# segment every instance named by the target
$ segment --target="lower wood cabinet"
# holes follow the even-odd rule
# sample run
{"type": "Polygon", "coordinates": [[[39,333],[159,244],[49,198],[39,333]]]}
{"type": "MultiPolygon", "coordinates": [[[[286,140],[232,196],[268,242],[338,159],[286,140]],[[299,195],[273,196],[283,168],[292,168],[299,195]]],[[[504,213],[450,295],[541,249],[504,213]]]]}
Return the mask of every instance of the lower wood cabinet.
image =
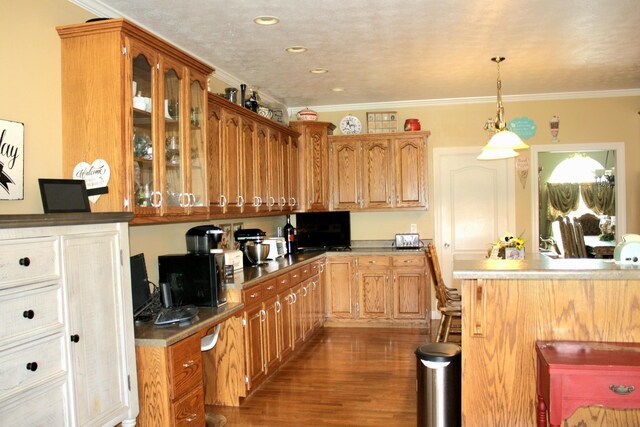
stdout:
{"type": "Polygon", "coordinates": [[[346,323],[353,321],[360,323],[387,324],[427,323],[429,319],[428,302],[430,297],[423,255],[392,254],[394,255],[374,255],[368,256],[344,255],[327,257],[326,275],[327,297],[327,323],[346,323]]]}

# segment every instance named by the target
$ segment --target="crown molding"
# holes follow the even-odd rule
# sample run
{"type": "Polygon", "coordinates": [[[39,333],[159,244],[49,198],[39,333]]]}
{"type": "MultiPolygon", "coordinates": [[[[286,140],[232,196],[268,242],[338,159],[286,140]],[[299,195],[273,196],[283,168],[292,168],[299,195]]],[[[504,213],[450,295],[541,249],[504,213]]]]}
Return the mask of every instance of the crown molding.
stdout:
{"type": "MultiPolygon", "coordinates": [[[[495,103],[497,97],[493,96],[479,97],[451,98],[398,101],[371,103],[339,104],[331,105],[307,106],[289,107],[289,114],[291,115],[300,110],[306,108],[310,108],[317,112],[351,111],[364,110],[372,110],[396,108],[405,108],[471,104],[488,103],[495,103]]],[[[634,89],[595,91],[568,92],[533,94],[513,95],[502,95],[503,101],[521,102],[526,101],[542,101],[617,97],[640,96],[640,89],[634,89]]]]}

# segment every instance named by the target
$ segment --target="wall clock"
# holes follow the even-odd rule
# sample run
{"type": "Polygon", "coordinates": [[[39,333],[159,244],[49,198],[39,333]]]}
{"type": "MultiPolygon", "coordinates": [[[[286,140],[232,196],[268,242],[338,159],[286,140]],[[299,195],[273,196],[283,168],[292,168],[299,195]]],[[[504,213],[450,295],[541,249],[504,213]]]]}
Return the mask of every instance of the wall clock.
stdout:
{"type": "Polygon", "coordinates": [[[360,121],[357,117],[350,115],[345,115],[340,122],[340,129],[343,134],[356,134],[361,133],[362,129],[362,125],[360,121]]]}

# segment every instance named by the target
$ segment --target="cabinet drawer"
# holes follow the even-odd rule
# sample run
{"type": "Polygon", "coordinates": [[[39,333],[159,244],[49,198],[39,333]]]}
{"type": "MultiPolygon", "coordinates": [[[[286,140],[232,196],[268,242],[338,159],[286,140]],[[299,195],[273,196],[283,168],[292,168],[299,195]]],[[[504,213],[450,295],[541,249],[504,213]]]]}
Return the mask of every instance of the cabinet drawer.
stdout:
{"type": "Polygon", "coordinates": [[[205,426],[206,422],[203,387],[201,385],[182,398],[173,405],[174,422],[176,427],[189,426],[205,426]]]}
{"type": "Polygon", "coordinates": [[[60,285],[56,284],[50,286],[34,288],[20,287],[10,289],[4,292],[0,292],[0,333],[0,345],[23,336],[34,335],[46,329],[53,331],[57,328],[61,328],[63,324],[62,313],[62,294],[60,285]]]}
{"type": "Polygon", "coordinates": [[[262,287],[262,298],[264,299],[268,298],[277,294],[277,287],[275,279],[272,279],[265,282],[261,285],[262,287]]]}
{"type": "Polygon", "coordinates": [[[295,285],[303,280],[302,273],[302,267],[300,267],[295,269],[290,272],[290,281],[291,285],[295,285]]]}
{"type": "Polygon", "coordinates": [[[0,286],[10,282],[35,282],[46,278],[50,279],[59,277],[57,241],[55,238],[42,238],[38,239],[28,239],[8,240],[0,242],[0,286]]]}
{"type": "Polygon", "coordinates": [[[276,278],[277,290],[277,292],[282,292],[290,288],[291,285],[290,280],[289,274],[285,274],[276,278]]]}
{"type": "Polygon", "coordinates": [[[14,427],[35,426],[39,427],[60,426],[66,426],[71,424],[67,417],[67,386],[65,382],[59,383],[51,387],[51,384],[40,387],[33,393],[26,394],[12,404],[6,405],[0,405],[0,419],[3,427],[14,427]]]}
{"type": "Polygon", "coordinates": [[[390,258],[386,256],[358,256],[358,268],[379,267],[386,267],[390,266],[390,258]]]}
{"type": "Polygon", "coordinates": [[[262,302],[262,285],[257,285],[242,291],[242,297],[244,304],[245,302],[245,307],[253,306],[262,302]]]}
{"type": "Polygon", "coordinates": [[[421,255],[420,256],[416,255],[417,256],[393,256],[392,258],[394,267],[425,267],[425,256],[421,255]]]}
{"type": "Polygon", "coordinates": [[[310,265],[311,272],[310,275],[313,276],[319,274],[320,270],[320,262],[315,262],[310,265]]]}
{"type": "Polygon", "coordinates": [[[0,401],[13,395],[24,391],[36,383],[41,384],[51,378],[65,374],[63,334],[59,333],[10,349],[0,353],[0,376],[2,380],[0,384],[0,401]]]}
{"type": "Polygon", "coordinates": [[[198,335],[194,335],[175,344],[170,347],[171,376],[173,385],[172,390],[172,399],[177,399],[194,388],[202,385],[202,367],[200,343],[200,339],[198,335]]]}
{"type": "Polygon", "coordinates": [[[310,264],[307,264],[307,265],[300,267],[300,274],[301,280],[305,280],[309,278],[310,277],[312,273],[310,264]]]}
{"type": "Polygon", "coordinates": [[[633,372],[624,372],[624,367],[615,372],[606,373],[608,372],[596,373],[590,372],[580,375],[567,375],[563,376],[563,388],[562,395],[564,399],[574,399],[581,398],[586,399],[590,402],[601,402],[606,406],[608,402],[635,402],[636,405],[640,404],[640,396],[636,392],[625,394],[618,394],[610,389],[610,385],[619,386],[633,386],[637,391],[640,387],[640,374],[633,372]]]}

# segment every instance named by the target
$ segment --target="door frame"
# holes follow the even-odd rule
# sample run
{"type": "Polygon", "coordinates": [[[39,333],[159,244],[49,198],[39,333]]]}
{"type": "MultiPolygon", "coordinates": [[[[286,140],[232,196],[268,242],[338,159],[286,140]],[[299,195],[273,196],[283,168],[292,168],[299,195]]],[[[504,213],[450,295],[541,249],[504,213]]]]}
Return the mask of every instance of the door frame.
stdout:
{"type": "MultiPolygon", "coordinates": [[[[539,193],[538,170],[539,166],[538,157],[538,153],[543,152],[556,152],[595,151],[616,150],[616,180],[615,184],[616,212],[616,241],[620,241],[621,237],[626,233],[626,171],[625,144],[622,142],[609,142],[607,143],[584,143],[562,144],[551,144],[535,145],[531,146],[530,157],[531,170],[533,174],[531,181],[531,211],[532,209],[531,221],[532,239],[539,240],[539,218],[538,199],[539,193]],[[623,179],[618,179],[618,177],[623,177],[623,179]]],[[[531,247],[532,252],[539,252],[539,245],[534,243],[531,247]]]]}

